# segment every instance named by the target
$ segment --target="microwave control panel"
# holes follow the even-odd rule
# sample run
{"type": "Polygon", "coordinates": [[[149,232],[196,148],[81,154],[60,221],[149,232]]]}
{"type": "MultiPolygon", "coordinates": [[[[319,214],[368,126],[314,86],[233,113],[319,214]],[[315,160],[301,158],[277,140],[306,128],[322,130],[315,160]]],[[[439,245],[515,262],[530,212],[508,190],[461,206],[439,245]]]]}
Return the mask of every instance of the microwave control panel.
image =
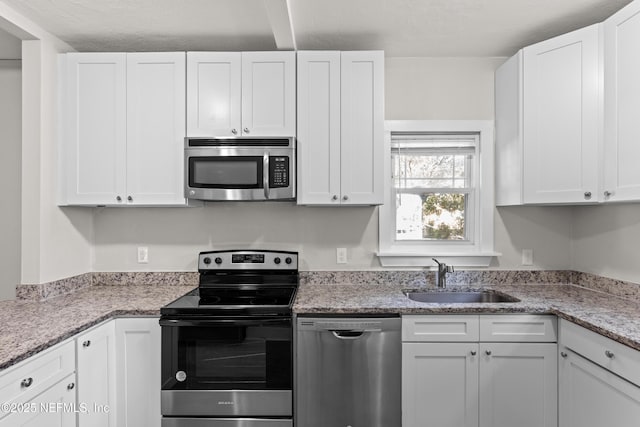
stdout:
{"type": "Polygon", "coordinates": [[[278,188],[289,187],[289,156],[270,156],[269,161],[269,188],[278,188]]]}

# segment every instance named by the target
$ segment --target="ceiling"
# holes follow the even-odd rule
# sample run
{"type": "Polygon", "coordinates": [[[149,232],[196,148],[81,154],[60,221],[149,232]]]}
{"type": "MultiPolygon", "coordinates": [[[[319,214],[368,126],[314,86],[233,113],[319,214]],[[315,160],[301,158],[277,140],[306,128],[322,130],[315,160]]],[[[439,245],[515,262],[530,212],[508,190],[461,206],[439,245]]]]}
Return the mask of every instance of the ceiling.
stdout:
{"type": "Polygon", "coordinates": [[[276,50],[279,45],[274,37],[273,17],[267,5],[276,2],[284,4],[284,14],[291,26],[298,49],[320,49],[353,50],[383,49],[388,57],[479,57],[510,56],[522,47],[602,20],[632,0],[86,0],[0,0],[32,20],[79,51],[262,50],[276,50]]]}

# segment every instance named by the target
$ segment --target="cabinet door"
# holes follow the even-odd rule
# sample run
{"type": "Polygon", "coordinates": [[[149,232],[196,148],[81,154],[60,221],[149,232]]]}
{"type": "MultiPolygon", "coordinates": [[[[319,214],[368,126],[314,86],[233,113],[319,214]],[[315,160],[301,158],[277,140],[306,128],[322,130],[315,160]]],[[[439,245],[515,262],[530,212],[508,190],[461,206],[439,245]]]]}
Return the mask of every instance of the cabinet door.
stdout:
{"type": "Polygon", "coordinates": [[[559,362],[559,399],[560,427],[600,427],[605,426],[628,427],[636,427],[640,418],[640,388],[626,381],[620,377],[565,348],[559,362]]]}
{"type": "Polygon", "coordinates": [[[640,169],[637,165],[637,160],[640,156],[640,124],[638,120],[640,107],[640,2],[636,1],[630,4],[604,22],[605,54],[604,68],[605,78],[604,88],[605,100],[605,144],[604,148],[605,168],[605,200],[618,201],[640,201],[640,169]]]}
{"type": "Polygon", "coordinates": [[[240,134],[241,130],[241,52],[187,52],[187,136],[194,137],[234,136],[240,134]]]}
{"type": "Polygon", "coordinates": [[[427,425],[442,427],[478,427],[478,343],[403,343],[402,370],[402,411],[403,427],[423,427],[427,425]]]}
{"type": "Polygon", "coordinates": [[[297,58],[298,114],[298,136],[297,140],[298,160],[298,191],[297,200],[298,204],[340,204],[340,59],[340,52],[307,51],[309,52],[298,52],[297,58]]]}
{"type": "Polygon", "coordinates": [[[76,412],[85,409],[88,411],[94,410],[92,405],[83,406],[76,404],[75,383],[75,374],[71,374],[47,390],[30,401],[21,406],[22,411],[8,416],[0,421],[0,427],[76,427],[76,412]]]}
{"type": "Polygon", "coordinates": [[[383,187],[383,169],[384,153],[383,138],[384,116],[384,53],[380,51],[364,51],[360,52],[342,52],[341,58],[341,191],[343,204],[382,204],[384,196],[383,187]]]}
{"type": "Polygon", "coordinates": [[[185,205],[183,156],[185,131],[185,53],[136,53],[127,55],[127,184],[126,203],[138,205],[185,205]]]}
{"type": "Polygon", "coordinates": [[[597,201],[600,193],[598,186],[599,179],[598,172],[599,114],[600,68],[599,39],[600,23],[524,48],[524,131],[524,180],[524,203],[581,203],[597,201]]]}
{"type": "Polygon", "coordinates": [[[295,52],[242,52],[242,133],[246,136],[295,136],[296,95],[295,91],[296,81],[296,73],[295,52]]]}
{"type": "Polygon", "coordinates": [[[116,346],[118,426],[152,427],[159,426],[161,422],[160,401],[161,376],[160,363],[161,346],[160,341],[160,327],[157,318],[138,318],[134,319],[116,319],[116,346]]]}
{"type": "Polygon", "coordinates": [[[66,203],[79,205],[114,204],[124,203],[126,182],[126,54],[116,53],[69,53],[66,57],[66,96],[64,136],[63,165],[66,177],[66,203]]]}
{"type": "Polygon", "coordinates": [[[480,427],[557,427],[557,367],[556,344],[510,343],[480,343],[480,427]]]}
{"type": "Polygon", "coordinates": [[[91,410],[77,414],[80,426],[105,427],[113,427],[117,426],[116,415],[116,371],[115,348],[115,329],[113,320],[108,322],[76,338],[77,358],[78,402],[90,405],[91,410]]]}

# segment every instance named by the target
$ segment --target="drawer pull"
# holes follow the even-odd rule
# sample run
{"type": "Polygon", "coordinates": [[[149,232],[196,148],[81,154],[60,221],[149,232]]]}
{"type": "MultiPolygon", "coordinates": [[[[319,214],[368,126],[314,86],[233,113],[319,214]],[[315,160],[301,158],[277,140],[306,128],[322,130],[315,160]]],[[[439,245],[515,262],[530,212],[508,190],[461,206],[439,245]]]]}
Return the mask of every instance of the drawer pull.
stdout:
{"type": "Polygon", "coordinates": [[[492,354],[492,351],[490,350],[486,350],[485,353],[488,357],[489,356],[492,354]]]}
{"type": "Polygon", "coordinates": [[[613,359],[614,357],[614,353],[608,350],[606,350],[605,353],[606,357],[610,359],[613,359]]]}
{"type": "Polygon", "coordinates": [[[474,350],[473,350],[469,353],[473,356],[476,356],[477,352],[474,350]]]}
{"type": "Polygon", "coordinates": [[[71,382],[73,383],[68,384],[67,387],[68,390],[73,390],[75,387],[75,383],[71,382]]]}
{"type": "Polygon", "coordinates": [[[563,358],[567,358],[568,356],[569,355],[565,352],[560,352],[561,357],[563,358]]]}
{"type": "Polygon", "coordinates": [[[23,379],[21,383],[21,386],[25,388],[29,387],[31,386],[33,382],[33,378],[29,377],[30,378],[23,379]]]}
{"type": "Polygon", "coordinates": [[[85,348],[90,346],[91,345],[91,341],[89,340],[85,340],[87,341],[84,341],[82,345],[84,346],[82,347],[86,347],[85,348]]]}

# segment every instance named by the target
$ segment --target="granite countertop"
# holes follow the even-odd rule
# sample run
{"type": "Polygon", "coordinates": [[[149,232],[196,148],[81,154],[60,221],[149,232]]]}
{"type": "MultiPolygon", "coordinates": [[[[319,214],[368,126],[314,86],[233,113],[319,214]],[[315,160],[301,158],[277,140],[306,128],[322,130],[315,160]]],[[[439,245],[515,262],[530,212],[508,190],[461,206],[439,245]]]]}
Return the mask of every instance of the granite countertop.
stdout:
{"type": "MultiPolygon", "coordinates": [[[[417,287],[404,284],[301,284],[293,309],[295,313],[305,315],[322,314],[378,314],[383,313],[406,314],[467,313],[523,313],[554,314],[640,351],[640,303],[574,285],[558,284],[520,284],[476,286],[505,293],[522,300],[514,303],[440,304],[421,303],[410,300],[401,292],[405,289],[417,287]]],[[[95,285],[41,302],[25,301],[0,301],[0,371],[103,321],[117,316],[159,316],[160,308],[193,289],[196,285],[127,285],[95,285]]],[[[459,286],[450,286],[447,290],[464,289],[459,286]]]]}
{"type": "MultiPolygon", "coordinates": [[[[616,297],[606,293],[568,284],[520,284],[477,286],[473,289],[490,289],[516,297],[521,302],[509,303],[480,303],[458,304],[422,303],[410,300],[402,292],[408,286],[371,284],[301,284],[294,306],[294,311],[298,314],[308,315],[326,313],[337,315],[398,313],[402,314],[485,313],[515,313],[554,314],[640,351],[640,304],[635,301],[616,297]]],[[[447,291],[467,289],[458,286],[450,286],[447,291]]]]}
{"type": "Polygon", "coordinates": [[[0,371],[105,320],[119,316],[159,316],[160,308],[194,288],[194,285],[129,285],[125,286],[105,285],[103,286],[91,286],[67,295],[59,296],[42,302],[24,301],[0,301],[0,371]]]}

